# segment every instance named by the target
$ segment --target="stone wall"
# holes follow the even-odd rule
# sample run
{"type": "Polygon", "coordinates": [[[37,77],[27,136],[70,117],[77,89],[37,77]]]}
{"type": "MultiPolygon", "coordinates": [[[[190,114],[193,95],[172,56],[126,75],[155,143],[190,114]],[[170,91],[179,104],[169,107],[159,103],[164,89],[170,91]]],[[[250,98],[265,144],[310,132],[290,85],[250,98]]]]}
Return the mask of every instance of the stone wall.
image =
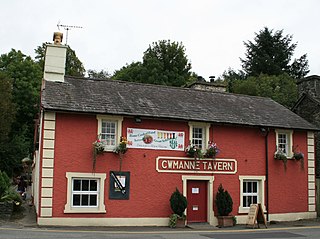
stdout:
{"type": "MultiPolygon", "coordinates": [[[[313,75],[300,80],[297,83],[300,97],[303,97],[299,104],[294,107],[293,111],[297,114],[311,123],[315,125],[320,128],[320,76],[313,75]]],[[[320,178],[320,132],[315,134],[316,156],[316,176],[320,178]]]]}
{"type": "Polygon", "coordinates": [[[307,77],[302,79],[298,81],[297,82],[299,92],[299,96],[300,96],[304,93],[306,93],[313,97],[317,99],[320,99],[320,76],[314,75],[307,77]]]}

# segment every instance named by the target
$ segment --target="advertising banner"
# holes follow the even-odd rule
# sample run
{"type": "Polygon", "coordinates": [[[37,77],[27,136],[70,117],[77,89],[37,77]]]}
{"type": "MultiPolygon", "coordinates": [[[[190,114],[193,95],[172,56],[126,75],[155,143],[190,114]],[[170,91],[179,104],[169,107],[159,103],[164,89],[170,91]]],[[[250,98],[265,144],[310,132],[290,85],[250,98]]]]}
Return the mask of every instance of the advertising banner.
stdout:
{"type": "Polygon", "coordinates": [[[184,140],[185,134],[184,132],[159,130],[145,129],[127,128],[127,132],[128,148],[142,148],[146,149],[167,150],[171,150],[184,151],[184,140]]]}

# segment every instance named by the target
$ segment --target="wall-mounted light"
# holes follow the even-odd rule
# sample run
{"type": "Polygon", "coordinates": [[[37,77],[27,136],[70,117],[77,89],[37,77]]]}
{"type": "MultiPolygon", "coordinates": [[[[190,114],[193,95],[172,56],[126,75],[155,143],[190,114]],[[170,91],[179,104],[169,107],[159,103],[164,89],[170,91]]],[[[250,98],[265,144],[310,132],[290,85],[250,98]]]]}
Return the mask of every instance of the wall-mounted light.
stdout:
{"type": "Polygon", "coordinates": [[[137,123],[141,123],[142,121],[140,117],[138,116],[137,116],[134,118],[136,124],[137,123]]]}

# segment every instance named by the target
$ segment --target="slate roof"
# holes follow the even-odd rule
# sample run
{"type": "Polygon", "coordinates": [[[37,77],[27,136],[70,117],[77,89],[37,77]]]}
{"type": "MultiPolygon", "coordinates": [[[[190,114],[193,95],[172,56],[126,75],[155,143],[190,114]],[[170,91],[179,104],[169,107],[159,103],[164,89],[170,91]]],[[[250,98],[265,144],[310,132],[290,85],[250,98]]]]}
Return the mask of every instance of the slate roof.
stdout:
{"type": "Polygon", "coordinates": [[[65,82],[57,82],[45,81],[45,86],[42,95],[42,107],[47,110],[117,115],[149,117],[190,121],[197,121],[224,124],[231,124],[255,126],[298,129],[317,130],[317,128],[288,109],[272,100],[268,98],[217,92],[212,92],[186,88],[173,87],[108,80],[97,80],[83,78],[65,77],[65,82]]]}

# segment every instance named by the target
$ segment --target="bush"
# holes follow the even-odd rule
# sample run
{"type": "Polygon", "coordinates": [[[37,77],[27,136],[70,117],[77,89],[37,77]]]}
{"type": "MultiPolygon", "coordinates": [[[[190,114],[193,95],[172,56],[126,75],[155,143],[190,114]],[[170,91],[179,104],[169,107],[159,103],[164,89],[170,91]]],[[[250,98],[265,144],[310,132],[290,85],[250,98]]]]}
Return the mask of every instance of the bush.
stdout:
{"type": "Polygon", "coordinates": [[[217,195],[216,193],[216,198],[215,202],[217,207],[219,216],[227,216],[232,212],[233,206],[233,202],[231,197],[227,190],[225,191],[222,185],[223,184],[220,184],[218,190],[217,195]]]}
{"type": "Polygon", "coordinates": [[[20,196],[18,192],[16,192],[16,191],[12,185],[11,186],[10,180],[6,173],[0,171],[0,202],[15,202],[16,205],[21,204],[22,201],[20,196]]]}
{"type": "Polygon", "coordinates": [[[186,197],[181,194],[177,188],[176,187],[176,191],[172,193],[170,200],[170,205],[173,212],[181,217],[185,216],[184,215],[184,212],[187,206],[187,201],[186,197]]]}

